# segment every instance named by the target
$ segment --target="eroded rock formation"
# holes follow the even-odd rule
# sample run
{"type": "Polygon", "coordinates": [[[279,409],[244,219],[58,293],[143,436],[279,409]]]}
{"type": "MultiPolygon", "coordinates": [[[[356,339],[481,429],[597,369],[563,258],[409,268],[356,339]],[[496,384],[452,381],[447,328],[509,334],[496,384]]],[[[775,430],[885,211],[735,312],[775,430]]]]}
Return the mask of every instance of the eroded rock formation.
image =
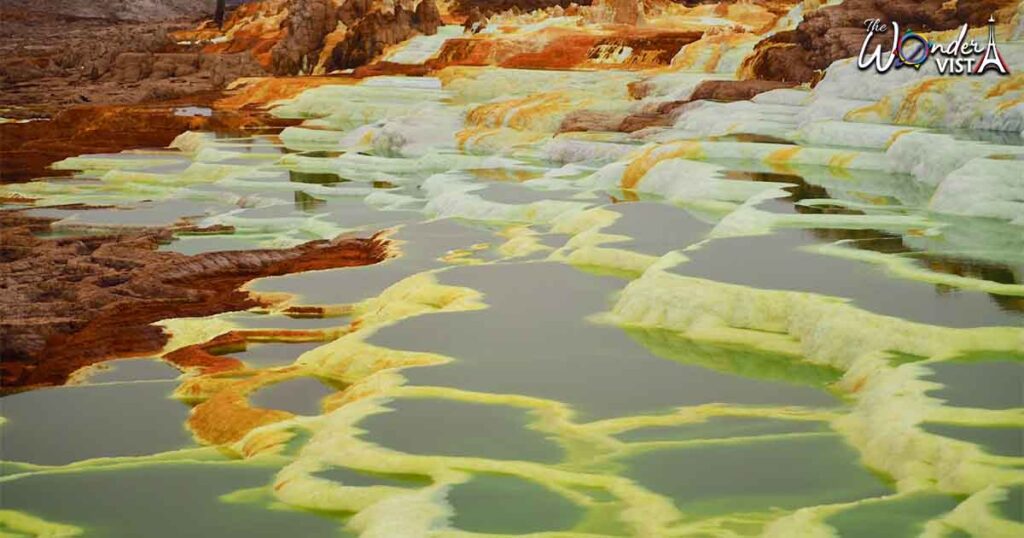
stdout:
{"type": "Polygon", "coordinates": [[[793,82],[766,80],[746,80],[742,81],[720,80],[708,80],[700,83],[694,90],[690,97],[691,101],[702,100],[707,100],[727,102],[748,100],[761,93],[776,89],[793,87],[797,84],[793,82]]]}
{"type": "MultiPolygon", "coordinates": [[[[210,53],[251,51],[267,70],[279,75],[321,73],[365,65],[383,52],[385,48],[420,34],[434,34],[443,21],[434,0],[407,0],[399,2],[383,2],[376,0],[265,0],[247,5],[235,12],[225,26],[224,35],[203,50],[210,53]]],[[[206,30],[195,33],[196,37],[211,39],[219,36],[206,30]]]]}
{"type": "Polygon", "coordinates": [[[218,90],[238,77],[266,74],[249,51],[227,54],[204,54],[197,45],[179,44],[174,32],[190,27],[192,23],[159,22],[155,23],[113,22],[100,19],[71,19],[36,11],[0,10],[0,36],[0,106],[5,117],[30,116],[50,116],[67,106],[83,104],[132,104],[173,98],[218,90]]]}
{"type": "Polygon", "coordinates": [[[273,71],[278,74],[292,74],[302,72],[309,72],[316,63],[323,47],[325,38],[336,29],[338,21],[338,11],[332,0],[291,0],[287,5],[288,16],[284,23],[285,31],[284,38],[271,50],[273,71]]]}
{"type": "Polygon", "coordinates": [[[0,308],[4,313],[0,326],[3,390],[33,385],[61,384],[75,369],[112,357],[120,357],[159,352],[168,337],[152,323],[166,318],[201,316],[256,306],[256,301],[238,287],[253,278],[310,270],[373,264],[388,255],[385,241],[377,238],[364,239],[344,238],[309,242],[290,249],[217,252],[190,256],[157,250],[160,243],[172,239],[168,231],[134,231],[119,234],[48,239],[37,236],[49,228],[49,221],[9,211],[0,213],[0,286],[3,290],[0,308]]]}
{"type": "Polygon", "coordinates": [[[417,34],[434,34],[441,23],[441,17],[434,0],[421,0],[417,3],[411,2],[397,3],[392,12],[379,8],[370,0],[350,0],[344,3],[339,12],[339,18],[349,29],[344,38],[335,45],[331,53],[327,69],[343,69],[356,67],[366,64],[383,51],[385,47],[401,42],[417,34]]]}
{"type": "Polygon", "coordinates": [[[197,17],[210,16],[214,10],[214,0],[28,0],[1,0],[0,7],[18,10],[32,10],[58,16],[98,19],[132,21],[164,21],[176,19],[193,19],[197,17]]]}
{"type": "Polygon", "coordinates": [[[507,11],[513,11],[521,13],[558,6],[562,8],[568,8],[571,4],[582,5],[590,5],[593,0],[454,0],[449,9],[453,14],[462,15],[468,15],[475,9],[486,16],[507,11]]]}
{"type": "MultiPolygon", "coordinates": [[[[561,123],[558,132],[591,131],[614,131],[631,133],[650,127],[661,127],[673,125],[681,106],[694,101],[705,100],[725,102],[748,100],[760,93],[776,89],[791,87],[796,84],[785,82],[752,80],[746,81],[708,80],[700,83],[694,90],[689,99],[657,102],[647,105],[643,109],[629,114],[588,110],[580,110],[569,113],[561,123]]],[[[642,84],[631,86],[631,96],[641,100],[648,89],[642,84]]]]}

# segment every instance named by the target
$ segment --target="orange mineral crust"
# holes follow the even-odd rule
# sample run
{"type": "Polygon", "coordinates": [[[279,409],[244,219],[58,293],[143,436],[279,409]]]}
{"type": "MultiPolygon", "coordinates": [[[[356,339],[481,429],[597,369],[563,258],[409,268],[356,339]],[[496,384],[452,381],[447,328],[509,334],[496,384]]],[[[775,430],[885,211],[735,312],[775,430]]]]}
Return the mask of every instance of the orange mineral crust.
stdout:
{"type": "MultiPolygon", "coordinates": [[[[203,343],[184,347],[165,355],[164,359],[181,368],[187,368],[197,375],[186,380],[176,392],[178,398],[195,406],[187,424],[201,443],[224,445],[237,441],[254,428],[290,418],[294,415],[285,411],[255,407],[249,402],[249,395],[265,387],[295,378],[305,373],[295,366],[264,369],[249,369],[240,361],[230,356],[230,353],[244,351],[248,342],[322,341],[326,336],[318,331],[231,331],[203,343]]],[[[288,440],[272,437],[263,441],[274,444],[288,440]]],[[[261,446],[258,451],[269,447],[261,446]]]]}
{"type": "Polygon", "coordinates": [[[591,68],[642,69],[668,65],[681,48],[700,39],[702,32],[649,29],[615,25],[599,29],[583,29],[553,28],[527,35],[510,34],[506,36],[471,36],[449,39],[428,65],[436,69],[451,65],[472,66],[494,65],[509,68],[554,69],[591,68]],[[616,57],[624,52],[628,52],[628,60],[618,61],[616,57]]]}
{"type": "Polygon", "coordinates": [[[202,51],[207,54],[235,54],[243,51],[251,53],[263,68],[277,75],[311,74],[358,67],[370,62],[388,47],[420,34],[433,35],[442,22],[441,15],[434,0],[417,0],[399,3],[375,1],[361,2],[346,2],[339,0],[265,0],[244,5],[233,13],[220,32],[212,31],[209,26],[202,26],[195,31],[178,33],[177,37],[205,43],[202,51]]]}

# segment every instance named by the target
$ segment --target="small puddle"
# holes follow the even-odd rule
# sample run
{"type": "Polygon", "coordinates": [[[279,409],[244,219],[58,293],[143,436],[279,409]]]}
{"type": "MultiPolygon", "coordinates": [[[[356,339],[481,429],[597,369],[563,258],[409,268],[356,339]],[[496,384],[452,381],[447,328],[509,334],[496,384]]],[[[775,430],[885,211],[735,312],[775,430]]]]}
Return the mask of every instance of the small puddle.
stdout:
{"type": "Polygon", "coordinates": [[[562,460],[562,449],[541,433],[525,428],[531,419],[526,410],[507,406],[444,400],[415,398],[398,400],[388,404],[391,411],[368,417],[359,423],[359,428],[367,431],[363,436],[365,440],[390,449],[414,454],[489,458],[503,460],[520,460],[553,463],[562,460]]]}
{"type": "Polygon", "coordinates": [[[83,381],[87,384],[95,385],[95,384],[140,381],[175,380],[182,375],[181,371],[167,363],[156,359],[122,359],[98,364],[90,367],[83,381]]]}
{"type": "Polygon", "coordinates": [[[1020,326],[1021,318],[1004,310],[986,294],[964,290],[944,291],[931,284],[887,276],[883,267],[805,251],[797,247],[818,245],[805,231],[781,230],[769,235],[713,240],[698,250],[686,253],[690,261],[673,268],[674,273],[760,288],[809,292],[849,298],[859,307],[879,314],[899,317],[917,322],[954,327],[973,327],[993,325],[1020,326]]]}
{"type": "Polygon", "coordinates": [[[332,304],[350,304],[375,296],[388,287],[404,278],[432,268],[440,267],[445,264],[439,259],[451,251],[468,248],[477,244],[492,242],[495,238],[489,233],[462,225],[450,218],[421,224],[412,224],[402,227],[392,238],[401,242],[398,247],[401,253],[397,258],[389,259],[373,266],[317,271],[260,279],[252,282],[248,288],[254,291],[291,293],[299,296],[301,304],[327,305],[332,304]]]}
{"type": "Polygon", "coordinates": [[[929,363],[924,366],[933,373],[925,378],[941,383],[943,387],[928,391],[929,396],[944,400],[949,406],[989,409],[1012,409],[1024,406],[1024,363],[1020,354],[1015,359],[1007,354],[993,353],[990,360],[929,363]],[[998,360],[1003,356],[1007,360],[998,360]]]}
{"type": "Polygon", "coordinates": [[[928,521],[941,516],[954,509],[960,501],[954,496],[920,493],[901,498],[868,503],[851,508],[826,519],[825,523],[835,529],[842,538],[878,538],[879,529],[885,529],[885,536],[893,538],[913,538],[921,536],[928,521]]]}
{"type": "Polygon", "coordinates": [[[194,446],[194,441],[184,425],[190,411],[186,405],[168,398],[178,384],[173,381],[155,381],[49,388],[11,395],[0,399],[0,410],[7,421],[0,428],[3,435],[3,459],[47,465],[62,465],[90,458],[147,455],[194,446]]]}
{"type": "Polygon", "coordinates": [[[449,493],[448,499],[455,512],[450,524],[457,529],[470,532],[501,534],[523,534],[548,531],[565,531],[571,529],[583,514],[580,508],[556,493],[537,484],[513,476],[477,474],[469,482],[454,486],[449,493]]]}
{"type": "Polygon", "coordinates": [[[749,441],[738,444],[714,444],[650,451],[624,461],[628,468],[625,474],[642,485],[674,500],[679,509],[696,517],[707,517],[730,513],[763,512],[775,509],[790,510],[798,507],[846,502],[887,494],[892,491],[881,480],[857,464],[858,454],[836,435],[812,434],[814,436],[749,441]]]}
{"type": "Polygon", "coordinates": [[[393,487],[416,488],[428,486],[433,482],[430,478],[422,475],[374,473],[342,467],[334,467],[313,473],[315,477],[339,483],[344,486],[353,487],[388,486],[393,487]]]}
{"type": "Polygon", "coordinates": [[[1024,428],[1011,426],[1003,427],[986,427],[979,425],[966,426],[932,423],[925,423],[920,426],[926,432],[978,445],[986,452],[993,455],[1020,458],[1024,457],[1024,428]]]}
{"type": "Polygon", "coordinates": [[[668,204],[653,202],[635,202],[610,205],[604,208],[622,215],[613,224],[601,230],[602,233],[628,236],[630,240],[602,245],[611,248],[623,249],[648,255],[661,256],[670,251],[684,248],[703,240],[712,228],[712,224],[701,221],[682,209],[668,204]]]}
{"type": "MultiPolygon", "coordinates": [[[[316,330],[341,327],[349,324],[349,318],[345,317],[293,317],[285,315],[264,314],[248,312],[239,314],[224,316],[224,319],[246,329],[274,329],[297,330],[316,330]]],[[[256,345],[250,342],[249,346],[256,345]]]]}
{"type": "Polygon", "coordinates": [[[227,354],[244,362],[251,368],[262,368],[286,366],[294,363],[296,359],[304,353],[327,343],[322,341],[316,342],[280,343],[261,343],[247,342],[245,351],[231,352],[227,354]]]}
{"type": "Polygon", "coordinates": [[[343,531],[344,519],[339,516],[285,509],[273,500],[269,487],[277,469],[245,464],[168,463],[131,467],[23,477],[3,484],[4,509],[21,510],[50,521],[80,526],[90,535],[114,538],[177,538],[185,536],[356,536],[343,531]],[[265,492],[261,500],[227,500],[224,496],[250,488],[262,488],[265,492]]]}
{"type": "Polygon", "coordinates": [[[296,379],[291,379],[262,388],[249,397],[250,404],[254,407],[286,411],[297,415],[304,416],[318,415],[323,413],[322,400],[329,395],[336,393],[338,389],[325,384],[315,377],[303,377],[296,379]]]}
{"type": "Polygon", "coordinates": [[[822,432],[831,431],[826,423],[815,421],[800,421],[763,418],[729,417],[713,417],[702,423],[646,427],[630,430],[616,436],[621,440],[629,442],[673,441],[708,439],[726,439],[734,437],[747,437],[793,433],[822,432]]]}
{"type": "MultiPolygon", "coordinates": [[[[557,263],[528,263],[454,268],[437,275],[443,284],[468,287],[483,292],[487,310],[446,313],[411,318],[379,330],[369,341],[388,348],[434,352],[457,359],[446,365],[409,369],[403,372],[411,384],[449,387],[502,394],[520,394],[557,400],[572,405],[583,418],[618,416],[645,411],[666,410],[679,405],[716,404],[837,406],[840,402],[816,386],[820,368],[807,366],[813,380],[806,386],[767,374],[760,380],[710,369],[697,362],[667,360],[619,327],[595,324],[585,318],[609,309],[612,294],[623,285],[620,279],[594,276],[557,263]]],[[[705,345],[702,353],[727,357],[738,350],[705,345]]],[[[800,371],[791,357],[777,358],[773,364],[786,364],[780,371],[800,371]]]]}

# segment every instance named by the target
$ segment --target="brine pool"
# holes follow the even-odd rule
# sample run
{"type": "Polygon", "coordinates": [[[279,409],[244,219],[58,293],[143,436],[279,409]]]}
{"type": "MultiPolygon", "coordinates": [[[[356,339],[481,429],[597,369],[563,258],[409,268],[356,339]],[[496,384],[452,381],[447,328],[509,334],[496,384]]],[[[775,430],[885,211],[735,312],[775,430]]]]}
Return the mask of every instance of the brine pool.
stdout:
{"type": "MultiPolygon", "coordinates": [[[[158,357],[115,360],[80,373],[75,384],[2,397],[1,530],[15,535],[162,536],[801,536],[1020,536],[1024,485],[1024,227],[1007,219],[936,210],[932,186],[898,167],[874,141],[893,127],[828,120],[837,134],[853,124],[864,136],[814,140],[795,118],[804,105],[787,89],[774,104],[748,103],[734,112],[739,132],[698,134],[682,125],[636,136],[613,133],[553,134],[557,119],[576,106],[627,110],[624,86],[636,74],[525,72],[488,68],[442,79],[371,78],[360,84],[318,87],[276,107],[273,114],[305,121],[278,134],[229,139],[214,133],[183,133],[171,148],[77,157],[55,164],[75,175],[5,188],[6,193],[39,199],[29,213],[58,219],[54,234],[90,234],[122,226],[231,225],[233,233],[178,236],[163,248],[183,253],[290,247],[308,240],[386,231],[394,256],[377,265],[300,273],[252,281],[246,289],[279,301],[270,309],[162,322],[172,337],[167,352],[234,330],[250,336],[243,349],[222,351],[244,362],[244,370],[226,374],[183,373],[158,357]],[[290,317],[284,310],[297,306],[322,306],[324,317],[290,317]],[[233,424],[233,417],[269,409],[274,420],[233,424]],[[104,209],[44,207],[72,203],[111,206],[104,209]]],[[[987,146],[982,136],[906,127],[909,135],[987,146]]],[[[1024,160],[980,159],[997,174],[1021,172],[1024,160]]],[[[1020,142],[1000,140],[997,154],[1024,155],[1020,142]]]]}

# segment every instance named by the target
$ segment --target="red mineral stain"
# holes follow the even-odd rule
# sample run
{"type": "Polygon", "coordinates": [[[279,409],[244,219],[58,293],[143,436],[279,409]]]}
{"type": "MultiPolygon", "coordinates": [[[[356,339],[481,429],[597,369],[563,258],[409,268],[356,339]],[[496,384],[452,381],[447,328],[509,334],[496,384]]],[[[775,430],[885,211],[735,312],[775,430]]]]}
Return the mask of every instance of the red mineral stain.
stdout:
{"type": "Polygon", "coordinates": [[[210,130],[242,136],[246,136],[265,130],[276,130],[291,123],[274,119],[263,113],[220,110],[209,116],[193,116],[175,115],[177,106],[201,106],[210,104],[222,94],[218,93],[175,102],[162,102],[158,105],[104,106],[79,106],[66,109],[48,120],[0,124],[0,183],[22,182],[43,176],[65,175],[69,173],[48,169],[52,163],[73,156],[96,153],[112,153],[128,149],[165,147],[178,135],[187,130],[210,130]]]}

